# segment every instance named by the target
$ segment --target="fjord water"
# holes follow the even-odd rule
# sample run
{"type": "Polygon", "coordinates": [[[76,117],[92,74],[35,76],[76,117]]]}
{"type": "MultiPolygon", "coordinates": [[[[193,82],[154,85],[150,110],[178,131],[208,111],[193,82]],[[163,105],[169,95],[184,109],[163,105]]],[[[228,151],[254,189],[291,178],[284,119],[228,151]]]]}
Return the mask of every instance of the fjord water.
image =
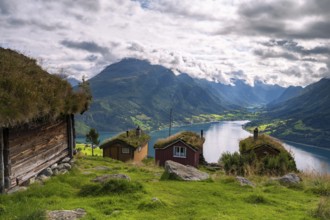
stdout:
{"type": "MultiPolygon", "coordinates": [[[[239,150],[239,141],[251,135],[251,134],[242,128],[243,125],[249,121],[222,121],[220,122],[216,122],[200,124],[195,124],[172,128],[171,134],[186,130],[198,133],[203,129],[205,138],[204,149],[204,156],[207,162],[217,162],[223,152],[230,152],[232,153],[239,150]]],[[[322,173],[326,172],[330,174],[330,149],[325,149],[307,145],[289,142],[283,142],[285,148],[291,152],[292,152],[299,170],[319,172],[322,173]]],[[[153,146],[157,139],[169,137],[169,129],[163,129],[165,130],[154,131],[150,133],[151,139],[149,142],[148,156],[154,157],[155,154],[153,146]]],[[[101,142],[113,136],[117,135],[117,133],[111,132],[100,132],[100,136],[101,142]]],[[[77,138],[77,142],[85,142],[84,138],[77,138]]]]}
{"type": "MultiPolygon", "coordinates": [[[[217,122],[201,124],[197,124],[186,126],[172,128],[172,134],[177,132],[186,130],[193,131],[198,133],[202,130],[204,130],[205,143],[204,144],[204,156],[207,162],[217,162],[222,153],[226,152],[230,152],[232,153],[239,150],[239,141],[251,135],[249,132],[245,131],[242,126],[249,121],[220,121],[222,122],[217,122]]],[[[292,153],[294,157],[299,170],[319,172],[322,173],[326,172],[330,174],[330,150],[294,143],[284,142],[284,147],[292,153]]],[[[153,145],[158,138],[166,138],[169,134],[168,128],[163,130],[150,132],[151,138],[149,145],[149,150],[148,155],[154,157],[154,152],[153,145]]]]}

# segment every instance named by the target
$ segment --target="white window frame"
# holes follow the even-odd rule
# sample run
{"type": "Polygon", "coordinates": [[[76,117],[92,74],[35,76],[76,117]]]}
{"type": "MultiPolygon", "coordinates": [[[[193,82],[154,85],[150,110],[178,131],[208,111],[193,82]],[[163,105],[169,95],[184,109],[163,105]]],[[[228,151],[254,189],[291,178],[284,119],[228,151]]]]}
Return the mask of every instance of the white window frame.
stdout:
{"type": "Polygon", "coordinates": [[[173,149],[173,157],[180,158],[186,158],[187,153],[187,149],[186,147],[178,146],[174,146],[173,149]]]}
{"type": "Polygon", "coordinates": [[[121,153],[124,154],[130,154],[130,149],[127,147],[122,147],[121,149],[121,153]]]}

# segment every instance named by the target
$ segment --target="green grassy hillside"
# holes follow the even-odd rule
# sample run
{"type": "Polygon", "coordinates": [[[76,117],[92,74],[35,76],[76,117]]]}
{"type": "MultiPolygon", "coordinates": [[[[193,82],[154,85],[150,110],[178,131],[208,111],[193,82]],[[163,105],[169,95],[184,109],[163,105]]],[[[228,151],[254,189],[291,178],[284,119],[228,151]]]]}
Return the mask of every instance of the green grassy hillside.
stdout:
{"type": "Polygon", "coordinates": [[[269,106],[267,110],[260,115],[260,119],[252,122],[248,124],[248,127],[252,127],[259,126],[261,131],[275,137],[286,140],[307,144],[315,145],[320,147],[329,148],[330,144],[330,79],[322,79],[320,81],[310,85],[303,89],[299,94],[299,95],[284,102],[269,106]]]}
{"type": "Polygon", "coordinates": [[[160,180],[164,169],[153,166],[153,161],[135,165],[98,157],[85,156],[76,159],[76,166],[67,174],[54,177],[43,184],[34,184],[26,191],[13,194],[0,196],[0,219],[42,219],[46,210],[65,210],[79,208],[85,209],[87,214],[83,219],[97,220],[112,219],[231,219],[272,219],[276,220],[309,219],[321,219],[323,214],[325,219],[330,216],[327,211],[330,206],[329,201],[330,192],[329,177],[323,176],[312,176],[302,175],[303,183],[296,186],[283,186],[276,182],[269,181],[269,177],[249,177],[257,186],[253,188],[245,186],[240,186],[232,176],[227,176],[221,171],[211,172],[211,180],[200,182],[188,182],[168,180],[160,180]],[[117,173],[127,174],[131,178],[131,182],[111,181],[103,186],[97,183],[90,182],[94,177],[106,174],[114,174],[117,173]]]}
{"type": "Polygon", "coordinates": [[[186,118],[203,114],[220,114],[227,110],[234,109],[221,99],[200,86],[190,77],[182,79],[174,74],[171,70],[159,65],[151,65],[149,62],[135,59],[125,59],[107,67],[99,74],[89,80],[90,85],[93,97],[93,101],[89,111],[76,119],[81,123],[77,127],[78,132],[86,125],[93,127],[100,131],[122,131],[139,125],[144,130],[148,130],[157,129],[169,123],[170,109],[173,108],[173,121],[178,122],[186,122],[186,118]]]}

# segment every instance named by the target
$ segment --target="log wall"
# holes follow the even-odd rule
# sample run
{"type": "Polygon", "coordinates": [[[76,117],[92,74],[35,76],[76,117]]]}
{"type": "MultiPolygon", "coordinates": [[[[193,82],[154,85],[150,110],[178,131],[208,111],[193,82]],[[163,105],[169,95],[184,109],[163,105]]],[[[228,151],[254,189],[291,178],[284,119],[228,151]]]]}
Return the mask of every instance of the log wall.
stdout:
{"type": "Polygon", "coordinates": [[[7,155],[3,155],[8,158],[5,164],[7,164],[6,173],[8,184],[7,188],[11,188],[22,183],[35,176],[44,169],[50,166],[65,157],[70,156],[69,147],[72,147],[72,131],[68,131],[68,128],[72,129],[72,125],[68,126],[68,120],[60,120],[60,121],[29,127],[12,128],[8,129],[7,155]],[[70,133],[71,137],[69,137],[70,133]]]}

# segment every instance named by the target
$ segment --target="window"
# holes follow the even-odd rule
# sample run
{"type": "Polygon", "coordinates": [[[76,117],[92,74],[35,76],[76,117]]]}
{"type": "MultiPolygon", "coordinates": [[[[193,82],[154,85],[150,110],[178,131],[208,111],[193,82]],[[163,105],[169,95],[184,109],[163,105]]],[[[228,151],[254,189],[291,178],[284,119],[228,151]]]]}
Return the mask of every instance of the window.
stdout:
{"type": "Polygon", "coordinates": [[[122,154],[129,154],[130,153],[130,149],[126,147],[122,147],[122,154]]]}
{"type": "Polygon", "coordinates": [[[186,149],[185,147],[175,146],[174,147],[174,152],[173,157],[187,158],[186,157],[186,149]]]}

